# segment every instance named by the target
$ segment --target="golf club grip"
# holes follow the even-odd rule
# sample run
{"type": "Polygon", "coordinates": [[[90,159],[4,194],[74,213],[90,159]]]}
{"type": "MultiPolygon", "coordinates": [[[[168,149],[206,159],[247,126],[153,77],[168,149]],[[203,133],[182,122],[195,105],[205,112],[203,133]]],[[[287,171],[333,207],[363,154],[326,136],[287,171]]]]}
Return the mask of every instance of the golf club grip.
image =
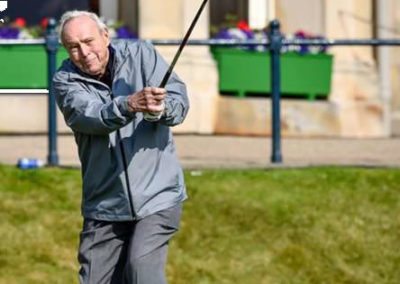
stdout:
{"type": "Polygon", "coordinates": [[[181,54],[194,28],[208,0],[203,0],[203,1],[199,9],[196,14],[196,15],[191,24],[178,49],[177,53],[176,53],[172,62],[162,80],[159,86],[160,88],[164,88],[166,85],[173,71],[173,69],[181,54]]]}

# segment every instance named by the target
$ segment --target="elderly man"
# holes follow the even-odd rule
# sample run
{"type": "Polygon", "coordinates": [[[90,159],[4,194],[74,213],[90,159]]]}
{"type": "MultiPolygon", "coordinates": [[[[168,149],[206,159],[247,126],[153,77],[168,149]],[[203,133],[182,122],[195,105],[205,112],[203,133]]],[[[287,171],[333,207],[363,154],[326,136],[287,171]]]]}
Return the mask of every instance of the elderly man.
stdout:
{"type": "Polygon", "coordinates": [[[150,44],[140,41],[111,43],[107,29],[95,14],[83,11],[72,11],[64,14],[61,19],[60,30],[61,40],[69,55],[54,77],[53,86],[58,104],[68,126],[73,130],[82,167],[83,188],[82,203],[83,227],[80,237],[78,259],[81,267],[79,273],[80,283],[138,283],[151,284],[166,283],[164,271],[169,240],[178,229],[181,215],[182,202],[187,198],[182,170],[177,157],[170,127],[183,122],[188,111],[189,105],[184,83],[173,73],[165,88],[157,88],[168,68],[167,64],[150,44]]]}

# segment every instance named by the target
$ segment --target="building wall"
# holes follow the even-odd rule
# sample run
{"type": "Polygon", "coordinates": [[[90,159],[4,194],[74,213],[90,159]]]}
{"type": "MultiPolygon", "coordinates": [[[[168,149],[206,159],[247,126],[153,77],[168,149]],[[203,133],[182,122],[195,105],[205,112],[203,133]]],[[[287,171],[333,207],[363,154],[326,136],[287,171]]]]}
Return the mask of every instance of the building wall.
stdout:
{"type": "MultiPolygon", "coordinates": [[[[335,57],[335,65],[333,81],[333,89],[331,95],[331,101],[338,106],[338,116],[341,126],[341,135],[361,137],[370,136],[381,136],[385,135],[384,122],[384,109],[380,95],[380,85],[376,61],[373,55],[373,47],[347,47],[336,47],[331,49],[335,57]]],[[[326,33],[328,37],[340,39],[350,39],[371,38],[374,36],[372,12],[373,7],[371,1],[359,0],[345,1],[347,0],[339,0],[337,1],[326,1],[327,19],[326,25],[327,29],[326,33]],[[357,20],[358,19],[366,19],[366,22],[357,20]]]]}
{"type": "Polygon", "coordinates": [[[282,22],[282,30],[286,33],[293,33],[299,30],[303,30],[313,34],[325,34],[326,30],[325,21],[325,0],[304,0],[300,1],[286,0],[281,0],[276,2],[276,15],[278,19],[282,22]]]}
{"type": "MultiPolygon", "coordinates": [[[[10,90],[2,90],[0,97],[0,133],[45,133],[48,128],[48,99],[46,90],[39,90],[37,94],[27,93],[22,91],[10,90]]],[[[57,108],[57,127],[59,132],[64,133],[71,133],[70,129],[65,125],[62,114],[57,108]]]]}
{"type": "MultiPolygon", "coordinates": [[[[391,65],[390,70],[391,76],[390,81],[391,85],[391,96],[390,100],[391,106],[391,125],[392,135],[400,136],[400,47],[390,47],[390,57],[391,65]]],[[[389,23],[389,26],[385,26],[379,27],[385,30],[390,38],[400,38],[400,0],[390,0],[390,5],[391,10],[388,16],[391,20],[389,23]]]]}
{"type": "MultiPolygon", "coordinates": [[[[334,55],[334,69],[332,81],[332,90],[326,103],[332,106],[326,109],[335,109],[335,115],[329,117],[333,124],[331,135],[335,135],[347,137],[371,137],[384,135],[383,120],[383,106],[379,94],[379,80],[376,62],[373,55],[373,47],[347,47],[331,47],[328,52],[334,55]]],[[[372,1],[358,0],[340,0],[332,1],[312,0],[302,1],[284,0],[278,2],[278,17],[281,21],[286,33],[292,33],[296,30],[301,29],[317,34],[321,34],[330,39],[349,39],[370,38],[374,36],[372,13],[372,1]],[[358,20],[365,19],[365,21],[358,20]]],[[[320,107],[314,111],[321,111],[320,107]]]]}
{"type": "MultiPolygon", "coordinates": [[[[385,131],[385,103],[382,98],[382,83],[379,77],[377,57],[377,50],[371,47],[333,47],[328,50],[334,55],[334,69],[331,93],[327,101],[283,100],[282,107],[282,120],[283,134],[287,136],[375,137],[381,137],[387,135],[385,131]]],[[[184,124],[174,129],[174,132],[270,135],[270,99],[241,99],[222,97],[218,94],[218,77],[216,64],[211,55],[208,47],[199,47],[187,46],[176,66],[176,72],[187,83],[191,105],[191,110],[184,124]]],[[[275,15],[281,21],[283,33],[288,34],[301,30],[335,39],[362,38],[371,38],[376,35],[373,1],[361,0],[338,0],[334,1],[322,0],[283,0],[277,1],[269,0],[268,8],[274,7],[276,12],[262,11],[263,15],[275,15]]],[[[138,0],[139,9],[137,23],[140,37],[146,39],[178,39],[183,37],[201,2],[197,0],[138,0]]],[[[45,96],[4,96],[0,97],[0,104],[5,110],[0,112],[0,132],[45,132],[47,128],[47,101],[45,96]],[[19,113],[22,105],[24,112],[19,113]]],[[[390,72],[391,76],[390,117],[393,130],[400,119],[400,84],[398,78],[400,74],[400,48],[391,48],[390,53],[390,72]]],[[[400,32],[396,27],[400,26],[400,0],[386,0],[391,3],[390,20],[392,38],[396,38],[400,32]]],[[[193,33],[191,38],[206,39],[209,33],[209,12],[206,8],[193,33]]],[[[166,47],[156,46],[169,63],[175,54],[177,46],[166,47]]],[[[127,0],[120,0],[116,9],[100,9],[113,16],[127,5],[127,0]]],[[[64,133],[69,131],[59,116],[59,130],[64,133]]]]}
{"type": "MultiPolygon", "coordinates": [[[[282,100],[281,113],[282,135],[287,136],[316,136],[339,137],[381,137],[386,135],[385,126],[387,117],[385,115],[386,107],[381,95],[381,84],[378,72],[377,64],[373,47],[332,47],[327,51],[334,55],[334,62],[331,92],[327,101],[286,100],[282,100]]],[[[314,35],[323,35],[330,39],[351,39],[370,38],[374,37],[373,1],[359,0],[338,0],[334,1],[322,0],[281,0],[275,1],[276,15],[280,22],[283,35],[289,35],[301,30],[314,35]]],[[[232,98],[222,98],[219,105],[217,132],[224,133],[232,132],[246,134],[267,135],[271,134],[270,119],[271,113],[269,100],[252,99],[240,100],[232,98]],[[228,113],[231,119],[224,120],[228,113]]]]}
{"type": "MultiPolygon", "coordinates": [[[[218,90],[217,87],[218,82],[216,66],[209,51],[209,47],[199,47],[187,46],[183,51],[176,65],[175,70],[180,77],[184,80],[187,85],[191,107],[187,118],[183,124],[174,128],[174,132],[187,132],[209,134],[214,132],[215,122],[215,117],[217,109],[218,90]]],[[[151,0],[140,0],[139,5],[140,9],[139,30],[140,37],[146,39],[182,39],[191,23],[199,7],[200,2],[196,0],[171,0],[167,1],[151,0]],[[161,18],[160,15],[166,15],[161,18]]],[[[209,35],[209,9],[205,9],[192,33],[191,39],[207,39],[209,35]]],[[[157,46],[157,50],[165,57],[167,61],[171,62],[179,46],[165,47],[157,46]]]]}

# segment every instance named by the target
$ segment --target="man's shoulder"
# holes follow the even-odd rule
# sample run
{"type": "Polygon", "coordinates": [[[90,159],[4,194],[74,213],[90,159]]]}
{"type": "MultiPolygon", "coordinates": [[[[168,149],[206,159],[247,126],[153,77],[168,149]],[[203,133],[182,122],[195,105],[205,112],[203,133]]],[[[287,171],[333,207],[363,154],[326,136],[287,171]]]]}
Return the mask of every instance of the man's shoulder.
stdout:
{"type": "Polygon", "coordinates": [[[73,67],[71,61],[72,60],[66,59],[61,63],[61,66],[59,67],[54,75],[54,78],[57,79],[65,78],[68,76],[67,74],[73,71],[73,67]]]}
{"type": "Polygon", "coordinates": [[[144,40],[116,40],[112,42],[112,46],[116,52],[121,54],[122,56],[131,55],[136,55],[142,54],[142,55],[153,51],[154,47],[151,43],[151,42],[144,40]]]}
{"type": "Polygon", "coordinates": [[[70,59],[65,59],[57,70],[54,76],[54,79],[64,79],[68,78],[70,73],[76,73],[76,72],[75,68],[70,59]]]}

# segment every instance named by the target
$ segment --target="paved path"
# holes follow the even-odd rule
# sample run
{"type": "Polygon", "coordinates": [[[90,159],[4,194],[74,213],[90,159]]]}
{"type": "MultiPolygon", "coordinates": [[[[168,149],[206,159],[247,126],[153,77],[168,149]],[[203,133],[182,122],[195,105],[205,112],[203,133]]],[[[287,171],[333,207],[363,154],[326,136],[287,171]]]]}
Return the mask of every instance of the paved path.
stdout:
{"type": "MultiPolygon", "coordinates": [[[[270,162],[271,148],[271,139],[264,137],[211,136],[205,135],[180,135],[174,135],[180,159],[184,167],[193,169],[200,168],[254,168],[277,167],[295,167],[321,165],[347,165],[400,167],[400,137],[393,139],[282,139],[282,148],[283,164],[275,165],[270,162]]],[[[27,136],[10,136],[2,135],[0,139],[0,163],[7,164],[16,164],[19,157],[34,157],[46,161],[47,151],[47,136],[43,135],[27,136]]],[[[58,139],[58,148],[61,166],[79,166],[74,139],[72,135],[60,135],[58,139]]]]}

